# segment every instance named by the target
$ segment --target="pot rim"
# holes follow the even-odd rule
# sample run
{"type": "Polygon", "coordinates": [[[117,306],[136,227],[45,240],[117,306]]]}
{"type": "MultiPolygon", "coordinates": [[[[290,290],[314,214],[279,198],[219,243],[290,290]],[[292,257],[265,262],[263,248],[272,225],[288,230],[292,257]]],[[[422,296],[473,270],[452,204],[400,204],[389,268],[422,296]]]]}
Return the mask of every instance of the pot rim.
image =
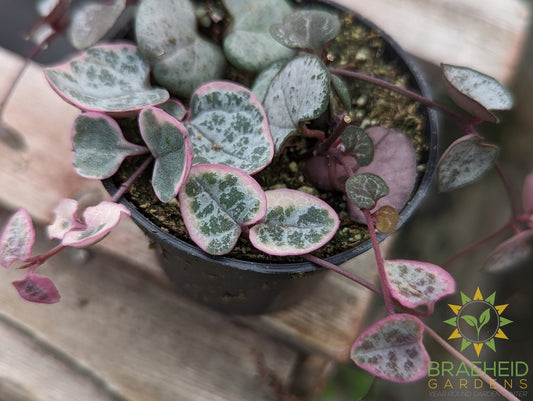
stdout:
{"type": "MultiPolygon", "coordinates": [[[[150,233],[159,241],[163,241],[170,245],[201,259],[206,260],[229,267],[266,274],[300,274],[322,270],[322,267],[307,261],[285,263],[281,262],[263,263],[224,256],[218,256],[207,254],[198,247],[167,233],[145,216],[127,200],[123,196],[120,203],[126,206],[131,212],[131,218],[145,231],[150,233]]],[[[433,175],[437,164],[439,120],[436,111],[425,106],[421,111],[425,116],[427,125],[424,130],[427,135],[428,143],[428,149],[425,153],[425,171],[417,181],[417,187],[411,198],[399,213],[399,222],[394,232],[400,228],[413,214],[426,195],[431,185],[433,175]]],[[[319,0],[318,2],[345,12],[352,13],[361,22],[379,33],[381,37],[400,60],[402,66],[410,76],[411,82],[423,96],[431,98],[431,91],[425,78],[411,56],[402,49],[397,42],[379,27],[357,13],[333,1],[325,0],[319,0]]],[[[372,247],[371,239],[369,239],[354,247],[324,259],[330,263],[338,265],[358,256],[372,247]]],[[[105,188],[112,196],[118,189],[110,178],[101,181],[105,188]]],[[[391,234],[378,234],[378,241],[381,242],[391,234]]],[[[303,1],[307,4],[314,1],[303,1]]]]}

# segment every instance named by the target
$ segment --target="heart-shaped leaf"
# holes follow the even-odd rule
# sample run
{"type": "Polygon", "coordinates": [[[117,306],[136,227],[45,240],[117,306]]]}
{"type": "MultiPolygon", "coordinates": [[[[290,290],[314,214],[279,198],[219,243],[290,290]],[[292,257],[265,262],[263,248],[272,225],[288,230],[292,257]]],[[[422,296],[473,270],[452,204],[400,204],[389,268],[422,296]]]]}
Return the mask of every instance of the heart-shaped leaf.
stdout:
{"type": "Polygon", "coordinates": [[[375,174],[367,173],[351,175],[346,181],[345,188],[346,193],[351,200],[361,209],[372,209],[375,205],[377,200],[388,194],[389,189],[385,181],[375,174]]]}
{"type": "Polygon", "coordinates": [[[479,135],[472,134],[464,136],[453,142],[443,154],[438,165],[438,174],[439,190],[443,192],[449,191],[463,187],[476,181],[484,174],[493,167],[494,163],[498,156],[499,150],[497,146],[483,143],[483,139],[479,135]]]}
{"type": "Polygon", "coordinates": [[[372,162],[374,155],[374,143],[368,134],[361,128],[356,126],[350,125],[342,132],[342,139],[346,152],[356,157],[357,161],[360,166],[366,166],[372,162]]]}
{"type": "Polygon", "coordinates": [[[31,218],[25,209],[21,208],[11,216],[6,225],[0,237],[0,265],[7,268],[16,261],[23,261],[30,257],[35,240],[35,232],[31,218]]]}
{"type": "Polygon", "coordinates": [[[143,154],[149,152],[146,147],[133,144],[126,140],[117,122],[112,118],[105,114],[96,112],[87,112],[78,116],[75,121],[72,130],[72,141],[74,153],[73,165],[77,173],[83,177],[95,179],[103,179],[112,176],[118,169],[125,157],[143,154]]]}
{"type": "Polygon", "coordinates": [[[239,237],[243,227],[254,223],[263,218],[266,211],[266,200],[265,195],[259,184],[250,176],[241,170],[227,166],[208,164],[200,164],[192,167],[184,187],[179,194],[180,207],[184,222],[191,238],[202,250],[214,255],[221,255],[230,252],[233,248],[239,237]]]}
{"type": "MultiPolygon", "coordinates": [[[[378,200],[375,206],[378,209],[386,205],[391,206],[397,211],[400,212],[411,196],[415,186],[417,174],[416,163],[416,152],[412,143],[409,137],[403,133],[394,129],[379,126],[368,128],[366,131],[374,144],[374,155],[372,161],[369,165],[360,167],[356,172],[359,174],[364,173],[371,173],[377,175],[384,180],[389,189],[389,193],[385,196],[378,200]]],[[[364,223],[365,219],[363,214],[359,208],[355,207],[352,202],[348,202],[349,213],[351,218],[357,222],[364,223]]]]}
{"type": "Polygon", "coordinates": [[[483,266],[484,270],[494,273],[498,273],[507,271],[532,257],[533,243],[533,228],[516,234],[496,247],[488,256],[483,266]]]}
{"type": "Polygon", "coordinates": [[[274,61],[291,57],[294,52],[277,42],[272,36],[270,32],[271,25],[282,21],[283,17],[293,11],[285,0],[271,0],[267,2],[259,2],[255,0],[223,0],[224,4],[234,19],[230,34],[225,37],[223,45],[225,54],[230,63],[241,69],[252,72],[261,71],[274,61]]]}
{"type": "Polygon", "coordinates": [[[263,103],[266,97],[266,95],[274,77],[280,72],[287,62],[287,60],[280,60],[271,64],[260,72],[255,79],[251,91],[255,94],[259,101],[263,103]]]}
{"type": "Polygon", "coordinates": [[[116,116],[125,116],[130,115],[147,106],[163,103],[168,99],[169,95],[165,89],[159,88],[153,88],[148,85],[149,69],[148,65],[138,52],[136,46],[125,44],[97,45],[85,51],[64,64],[44,69],[46,77],[54,90],[67,101],[84,111],[100,111],[116,116]]]}
{"type": "Polygon", "coordinates": [[[390,381],[403,383],[419,380],[427,375],[429,356],[422,342],[424,326],[418,318],[407,314],[394,314],[378,321],[362,333],[354,343],[351,352],[351,358],[358,366],[377,376],[390,381]]]}
{"type": "Polygon", "coordinates": [[[398,224],[399,220],[399,215],[397,211],[392,207],[387,205],[378,209],[374,214],[375,224],[376,230],[382,233],[387,234],[393,232],[396,228],[398,224]]]}
{"type": "Polygon", "coordinates": [[[264,101],[264,105],[277,153],[281,150],[282,146],[289,137],[297,132],[298,123],[312,120],[319,117],[325,110],[329,101],[330,80],[328,71],[324,65],[317,57],[310,55],[305,55],[293,59],[282,68],[272,81],[264,101]]]}
{"type": "Polygon", "coordinates": [[[198,34],[196,24],[195,10],[193,4],[187,0],[145,0],[139,3],[135,25],[135,33],[140,52],[152,64],[153,75],[157,83],[163,86],[176,96],[188,97],[197,87],[206,82],[222,77],[225,65],[224,57],[221,49],[216,45],[205,39],[198,34]]]}
{"type": "Polygon", "coordinates": [[[98,205],[86,208],[83,214],[85,226],[81,229],[75,229],[71,230],[64,235],[61,243],[65,246],[80,247],[84,247],[95,244],[105,237],[122,219],[130,215],[129,210],[123,205],[107,201],[101,201],[98,205]]]}
{"type": "Polygon", "coordinates": [[[455,103],[473,115],[485,121],[499,122],[498,118],[492,111],[508,110],[513,107],[513,99],[512,94],[495,79],[472,69],[464,67],[442,64],[441,66],[443,75],[448,93],[455,103]]]}
{"type": "Polygon", "coordinates": [[[533,173],[530,173],[526,178],[522,190],[522,203],[524,212],[529,214],[533,213],[533,173]]]}
{"type": "Polygon", "coordinates": [[[59,302],[60,298],[59,292],[53,283],[49,278],[38,275],[34,273],[30,273],[22,279],[11,282],[22,298],[28,301],[38,303],[51,304],[59,302]]]}
{"type": "Polygon", "coordinates": [[[187,110],[183,104],[179,100],[175,99],[171,99],[166,102],[159,105],[157,107],[163,110],[176,119],[176,120],[181,121],[185,118],[187,114],[187,110]]]}
{"type": "Polygon", "coordinates": [[[187,176],[192,165],[193,153],[192,143],[189,138],[187,130],[183,124],[164,111],[158,108],[144,108],[139,115],[139,124],[141,135],[153,156],[155,157],[155,161],[152,178],[152,186],[157,197],[163,202],[168,202],[176,196],[187,176]]]}
{"type": "Polygon", "coordinates": [[[78,49],[85,49],[97,43],[113,26],[126,7],[126,0],[114,0],[104,3],[84,3],[78,7],[72,12],[70,24],[67,30],[67,35],[71,44],[78,49]]]}
{"type": "Polygon", "coordinates": [[[317,52],[321,49],[323,45],[336,37],[340,31],[340,21],[335,15],[326,11],[316,10],[300,10],[284,17],[282,24],[273,24],[270,29],[271,34],[275,39],[286,47],[298,49],[308,49],[317,52]]]}
{"type": "Polygon", "coordinates": [[[187,126],[189,130],[194,149],[194,164],[221,164],[236,167],[250,174],[258,172],[271,162],[274,154],[274,149],[266,115],[261,104],[249,89],[233,83],[220,81],[206,84],[200,87],[193,95],[191,99],[191,119],[187,126]]]}
{"type": "Polygon", "coordinates": [[[311,252],[326,244],[335,234],[339,225],[339,219],[336,213],[328,204],[316,197],[300,191],[288,189],[277,189],[266,191],[268,210],[263,221],[250,229],[249,236],[251,243],[258,249],[269,254],[282,256],[289,255],[299,255],[311,252]]]}
{"type": "Polygon", "coordinates": [[[424,304],[430,310],[432,310],[434,303],[441,298],[447,295],[452,294],[455,290],[455,282],[453,278],[447,271],[436,265],[417,261],[405,260],[387,260],[385,263],[385,271],[392,295],[399,303],[408,308],[415,308],[424,304]]]}
{"type": "Polygon", "coordinates": [[[78,201],[71,199],[61,199],[58,205],[53,212],[55,216],[54,221],[47,228],[49,238],[54,239],[62,239],[67,232],[73,229],[79,229],[84,228],[84,224],[78,221],[77,217],[78,205],[78,201]]]}

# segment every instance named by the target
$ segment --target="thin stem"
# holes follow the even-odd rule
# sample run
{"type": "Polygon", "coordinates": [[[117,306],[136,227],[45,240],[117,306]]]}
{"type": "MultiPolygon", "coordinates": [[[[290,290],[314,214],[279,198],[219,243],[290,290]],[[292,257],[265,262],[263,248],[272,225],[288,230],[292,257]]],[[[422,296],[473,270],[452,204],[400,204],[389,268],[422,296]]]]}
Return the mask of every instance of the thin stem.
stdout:
{"type": "Polygon", "coordinates": [[[330,148],[337,140],[348,126],[351,124],[352,120],[348,115],[342,115],[338,123],[335,127],[331,135],[327,137],[324,141],[319,144],[317,149],[316,154],[320,155],[321,154],[326,154],[330,148]]]}
{"type": "Polygon", "coordinates": [[[310,254],[306,254],[301,256],[303,258],[307,260],[320,266],[333,271],[359,284],[378,295],[382,296],[382,291],[376,286],[370,282],[340,267],[310,254]]]}
{"type": "Polygon", "coordinates": [[[511,401],[518,401],[520,400],[489,376],[481,369],[477,368],[469,359],[465,357],[448,343],[434,331],[428,326],[424,324],[426,334],[427,333],[438,343],[447,351],[459,360],[464,363],[469,367],[478,375],[488,384],[489,384],[490,388],[495,390],[508,400],[511,401]]]}
{"type": "Polygon", "coordinates": [[[110,200],[113,202],[118,202],[123,195],[127,192],[135,180],[150,164],[154,160],[153,156],[151,156],[146,159],[136,171],[124,182],[121,185],[117,191],[110,200]]]}
{"type": "Polygon", "coordinates": [[[473,120],[460,115],[444,106],[437,103],[436,102],[406,88],[400,87],[387,81],[358,72],[341,68],[329,67],[329,72],[339,75],[343,75],[363,81],[388,89],[412,99],[426,106],[439,110],[453,119],[463,126],[470,126],[478,120],[473,120]]]}
{"type": "MultiPolygon", "coordinates": [[[[519,215],[517,204],[518,204],[515,194],[508,178],[504,171],[502,166],[500,162],[496,161],[494,165],[495,168],[504,186],[506,193],[508,197],[512,215],[511,220],[512,225],[517,219],[519,215]]],[[[515,232],[517,227],[512,227],[515,228],[515,232]]]]}
{"type": "Polygon", "coordinates": [[[26,260],[27,263],[22,268],[32,267],[33,265],[33,270],[34,270],[39,266],[41,265],[50,258],[63,250],[66,246],[59,244],[45,253],[38,255],[35,256],[26,260]]]}
{"type": "Polygon", "coordinates": [[[370,210],[366,209],[362,209],[365,217],[373,248],[380,278],[383,296],[388,314],[390,315],[394,314],[394,307],[391,294],[390,289],[386,275],[385,268],[385,263],[380,251],[379,244],[375,231],[374,224],[370,210]]]}

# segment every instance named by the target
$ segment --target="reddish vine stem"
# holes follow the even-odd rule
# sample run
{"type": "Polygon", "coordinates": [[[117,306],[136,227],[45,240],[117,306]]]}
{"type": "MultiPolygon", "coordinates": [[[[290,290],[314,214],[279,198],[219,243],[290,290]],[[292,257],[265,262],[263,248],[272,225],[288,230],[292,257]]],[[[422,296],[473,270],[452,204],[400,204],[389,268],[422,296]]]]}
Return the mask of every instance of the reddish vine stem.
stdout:
{"type": "Polygon", "coordinates": [[[505,398],[510,401],[520,401],[519,399],[497,382],[488,375],[482,370],[476,367],[472,363],[469,359],[465,357],[458,351],[448,343],[434,331],[428,326],[424,323],[425,332],[429,334],[435,341],[456,358],[462,362],[466,364],[466,366],[471,367],[473,372],[480,376],[482,380],[489,384],[490,388],[495,390],[505,398]]]}
{"type": "Polygon", "coordinates": [[[151,156],[146,159],[136,171],[124,182],[121,185],[117,191],[110,200],[113,202],[118,202],[123,195],[128,191],[132,184],[139,176],[150,164],[153,160],[153,156],[151,156]]]}
{"type": "Polygon", "coordinates": [[[374,222],[371,213],[369,209],[362,209],[364,215],[372,243],[373,248],[380,278],[383,296],[388,314],[391,315],[395,313],[390,289],[386,275],[385,268],[385,263],[380,251],[379,244],[375,230],[374,226],[374,222]]]}
{"type": "Polygon", "coordinates": [[[63,250],[67,246],[59,244],[45,253],[35,256],[26,260],[26,264],[20,268],[31,268],[32,272],[50,258],[63,250]]]}
{"type": "Polygon", "coordinates": [[[459,123],[464,128],[480,122],[476,119],[472,119],[462,116],[440,104],[417,93],[405,88],[397,86],[387,81],[358,72],[341,68],[329,67],[329,71],[334,74],[347,76],[353,78],[373,84],[390,90],[412,99],[426,106],[440,111],[459,123]]]}

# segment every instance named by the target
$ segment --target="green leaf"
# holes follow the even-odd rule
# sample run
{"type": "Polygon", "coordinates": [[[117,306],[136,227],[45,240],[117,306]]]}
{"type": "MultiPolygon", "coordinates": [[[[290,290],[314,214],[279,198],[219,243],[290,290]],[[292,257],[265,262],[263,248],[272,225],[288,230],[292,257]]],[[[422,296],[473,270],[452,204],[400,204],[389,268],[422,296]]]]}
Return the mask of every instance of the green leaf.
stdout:
{"type": "Polygon", "coordinates": [[[259,72],[275,61],[293,56],[293,51],[277,42],[270,33],[270,26],[275,23],[281,22],[283,17],[293,11],[285,0],[270,0],[266,2],[260,2],[256,0],[222,0],[232,16],[234,21],[230,33],[225,37],[223,45],[225,54],[230,63],[241,69],[252,72],[259,72]]]}
{"type": "Polygon", "coordinates": [[[189,0],[145,0],[139,3],[135,25],[135,35],[140,51],[152,65],[154,77],[157,83],[163,86],[176,96],[188,97],[197,87],[206,82],[222,77],[225,66],[224,55],[218,46],[199,35],[197,30],[194,6],[189,0]]]}
{"type": "Polygon", "coordinates": [[[477,318],[471,315],[462,315],[461,317],[469,326],[477,328],[478,324],[477,318]]]}
{"type": "Polygon", "coordinates": [[[71,19],[67,31],[67,36],[71,44],[78,49],[85,49],[97,43],[114,25],[126,7],[126,0],[115,0],[103,4],[97,3],[84,3],[76,8],[72,13],[71,19]]]}
{"type": "Polygon", "coordinates": [[[512,95],[506,88],[493,78],[470,68],[444,64],[441,64],[442,71],[448,93],[455,103],[473,115],[485,121],[498,122],[500,121],[493,111],[508,110],[513,107],[513,99],[512,95]]]}
{"type": "Polygon", "coordinates": [[[242,171],[232,167],[217,165],[202,164],[193,166],[184,187],[179,194],[180,207],[184,222],[191,238],[198,246],[206,252],[215,255],[222,255],[231,251],[238,239],[243,227],[255,223],[265,215],[266,209],[266,200],[265,195],[259,184],[250,176],[242,171]]]}
{"type": "Polygon", "coordinates": [[[83,177],[95,179],[103,179],[112,176],[118,169],[125,157],[143,154],[148,152],[148,148],[130,143],[125,139],[119,126],[115,120],[105,114],[94,112],[87,112],[78,116],[75,121],[72,132],[72,142],[75,155],[74,156],[73,165],[77,173],[83,177]]]}
{"type": "Polygon", "coordinates": [[[476,181],[492,168],[499,154],[499,148],[493,145],[483,143],[481,137],[474,134],[463,137],[452,143],[448,149],[444,152],[438,165],[438,174],[439,190],[443,192],[454,190],[463,187],[476,181]]]}
{"type": "Polygon", "coordinates": [[[377,175],[370,173],[364,173],[362,174],[353,175],[346,180],[345,189],[348,196],[360,209],[372,209],[378,199],[388,194],[389,190],[385,182],[377,175]]]}
{"type": "Polygon", "coordinates": [[[352,107],[352,99],[350,90],[344,79],[334,74],[331,74],[331,83],[337,95],[346,109],[346,110],[350,110],[352,107]]]}
{"type": "Polygon", "coordinates": [[[443,297],[452,293],[455,291],[455,282],[452,276],[442,268],[436,265],[423,262],[407,260],[387,260],[385,263],[385,271],[392,295],[399,303],[408,308],[415,308],[424,304],[430,311],[435,302],[443,297]]]}
{"type": "Polygon", "coordinates": [[[264,101],[264,105],[270,125],[272,135],[277,153],[281,150],[283,144],[289,137],[297,132],[299,122],[309,121],[319,117],[326,110],[329,100],[329,74],[325,66],[316,56],[305,55],[295,58],[287,63],[279,73],[273,79],[264,101]]]}
{"type": "Polygon", "coordinates": [[[97,45],[83,52],[66,63],[45,69],[45,75],[53,89],[66,100],[82,110],[87,111],[98,111],[117,116],[128,116],[147,106],[163,103],[168,99],[169,95],[165,89],[159,88],[153,88],[149,86],[149,66],[137,51],[135,46],[126,44],[97,45]]]}
{"type": "Polygon", "coordinates": [[[377,376],[390,381],[404,383],[419,380],[427,375],[429,356],[422,342],[424,326],[418,318],[407,314],[393,314],[375,323],[361,334],[352,346],[351,359],[360,367],[377,376]]]}
{"type": "Polygon", "coordinates": [[[282,24],[273,24],[270,29],[272,36],[280,43],[287,47],[297,49],[309,49],[317,52],[328,42],[336,37],[340,31],[340,21],[335,15],[326,11],[314,10],[300,10],[284,17],[282,24]]]}
{"type": "Polygon", "coordinates": [[[490,321],[490,315],[491,309],[490,307],[488,308],[482,312],[479,318],[479,323],[480,323],[479,327],[480,329],[490,321]]]}
{"type": "Polygon", "coordinates": [[[318,198],[300,191],[288,189],[266,190],[268,208],[266,216],[262,222],[251,228],[249,235],[251,243],[258,249],[269,254],[282,256],[289,255],[299,255],[311,252],[326,244],[335,234],[339,225],[339,219],[335,211],[326,203],[318,198]]]}
{"type": "Polygon", "coordinates": [[[347,152],[357,158],[359,166],[367,166],[372,162],[374,155],[374,143],[367,133],[361,128],[356,126],[350,125],[342,132],[342,140],[347,152]]]}
{"type": "Polygon", "coordinates": [[[187,126],[194,148],[194,164],[221,164],[236,167],[250,174],[258,172],[271,162],[274,154],[274,149],[266,115],[261,104],[249,89],[233,83],[220,81],[206,84],[200,87],[193,95],[191,99],[191,119],[187,126]]]}
{"type": "Polygon", "coordinates": [[[176,119],[176,120],[181,121],[186,117],[187,111],[184,105],[178,100],[174,99],[171,99],[166,102],[159,105],[157,107],[163,110],[170,115],[176,119]]]}
{"type": "Polygon", "coordinates": [[[260,102],[264,102],[266,95],[274,77],[278,74],[287,62],[287,60],[280,60],[271,64],[266,68],[259,73],[256,78],[251,89],[256,96],[260,102]]]}
{"type": "Polygon", "coordinates": [[[188,174],[192,164],[193,154],[192,144],[189,138],[187,130],[183,124],[164,111],[158,108],[146,108],[139,114],[139,123],[141,135],[153,156],[155,157],[155,161],[152,179],[152,186],[157,197],[163,202],[167,202],[175,197],[183,184],[188,174]]]}

